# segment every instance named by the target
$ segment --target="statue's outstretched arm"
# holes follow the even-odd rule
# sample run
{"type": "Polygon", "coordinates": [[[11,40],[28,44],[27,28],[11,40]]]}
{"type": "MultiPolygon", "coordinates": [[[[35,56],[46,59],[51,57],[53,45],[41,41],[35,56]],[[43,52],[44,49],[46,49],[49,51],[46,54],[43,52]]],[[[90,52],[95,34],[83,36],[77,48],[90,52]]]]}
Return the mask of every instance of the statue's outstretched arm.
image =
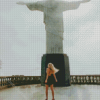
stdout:
{"type": "Polygon", "coordinates": [[[73,10],[78,8],[81,2],[75,1],[70,2],[66,1],[62,1],[60,4],[61,10],[64,11],[69,10],[73,10]]]}
{"type": "Polygon", "coordinates": [[[30,3],[26,2],[18,1],[20,2],[15,3],[21,5],[26,5],[31,11],[36,10],[43,11],[44,9],[43,3],[41,1],[35,2],[28,2],[30,3]]]}
{"type": "Polygon", "coordinates": [[[62,11],[71,10],[77,9],[81,3],[85,3],[91,1],[89,0],[81,0],[79,1],[73,1],[67,2],[69,1],[63,1],[60,3],[59,3],[62,9],[62,11]]]}

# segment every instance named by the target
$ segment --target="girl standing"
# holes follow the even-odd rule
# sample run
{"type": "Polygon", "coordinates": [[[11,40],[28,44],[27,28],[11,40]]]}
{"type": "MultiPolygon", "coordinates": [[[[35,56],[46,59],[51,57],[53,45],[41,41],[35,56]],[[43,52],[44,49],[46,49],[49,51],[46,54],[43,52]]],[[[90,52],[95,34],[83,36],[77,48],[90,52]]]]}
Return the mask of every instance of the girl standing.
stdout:
{"type": "Polygon", "coordinates": [[[45,82],[46,90],[46,99],[44,100],[48,100],[48,86],[50,86],[52,93],[52,100],[56,100],[54,98],[54,94],[53,85],[55,82],[56,81],[57,82],[56,76],[55,73],[56,73],[60,70],[56,68],[55,68],[53,64],[51,62],[50,64],[49,62],[48,67],[46,70],[46,78],[45,82]]]}

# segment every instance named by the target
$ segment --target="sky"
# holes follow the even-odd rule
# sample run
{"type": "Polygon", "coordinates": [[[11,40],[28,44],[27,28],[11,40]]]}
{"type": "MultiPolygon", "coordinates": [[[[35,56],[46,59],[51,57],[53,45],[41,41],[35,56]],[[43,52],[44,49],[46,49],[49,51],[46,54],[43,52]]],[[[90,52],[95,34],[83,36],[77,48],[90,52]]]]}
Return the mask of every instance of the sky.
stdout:
{"type": "MultiPolygon", "coordinates": [[[[41,76],[41,59],[44,53],[45,55],[46,53],[46,37],[45,26],[43,22],[43,13],[39,11],[31,11],[24,5],[19,5],[15,3],[20,0],[1,0],[0,1],[0,76],[24,75],[27,76],[41,76]]],[[[99,3],[100,5],[100,0],[91,0],[90,2],[86,3],[80,5],[78,9],[74,10],[66,11],[63,12],[63,17],[64,29],[63,38],[64,36],[63,45],[63,53],[68,55],[69,59],[70,69],[70,74],[73,75],[81,75],[96,74],[100,74],[100,22],[100,10],[99,3]]],[[[39,0],[21,0],[22,1],[33,2],[39,0]]],[[[66,1],[70,1],[68,0],[63,0],[66,1]]]]}

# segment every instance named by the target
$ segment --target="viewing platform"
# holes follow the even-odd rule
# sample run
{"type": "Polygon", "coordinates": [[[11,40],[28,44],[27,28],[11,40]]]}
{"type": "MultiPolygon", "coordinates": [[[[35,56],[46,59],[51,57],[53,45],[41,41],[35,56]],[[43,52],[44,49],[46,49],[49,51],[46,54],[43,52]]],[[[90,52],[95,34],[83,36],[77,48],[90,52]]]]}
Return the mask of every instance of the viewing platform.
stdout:
{"type": "MultiPolygon", "coordinates": [[[[0,100],[45,100],[45,86],[41,86],[40,81],[41,77],[39,76],[26,76],[20,75],[22,76],[15,75],[17,76],[0,76],[0,100]]],[[[55,100],[100,100],[100,75],[71,75],[71,86],[65,87],[54,87],[55,100]]],[[[49,86],[48,93],[48,100],[52,100],[52,93],[50,88],[49,86]]]]}

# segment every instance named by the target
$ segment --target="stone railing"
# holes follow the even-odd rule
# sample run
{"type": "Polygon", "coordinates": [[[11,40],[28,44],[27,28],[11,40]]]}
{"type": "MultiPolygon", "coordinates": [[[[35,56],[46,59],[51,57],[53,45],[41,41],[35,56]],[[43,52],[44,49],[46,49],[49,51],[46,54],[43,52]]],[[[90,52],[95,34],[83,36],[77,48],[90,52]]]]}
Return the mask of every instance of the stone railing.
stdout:
{"type": "MultiPolygon", "coordinates": [[[[41,76],[0,76],[0,89],[3,87],[9,87],[21,85],[34,84],[39,84],[42,82],[40,80],[41,76]]],[[[72,75],[70,76],[71,78],[71,84],[100,84],[100,75],[72,75]]]]}
{"type": "Polygon", "coordinates": [[[40,76],[0,76],[0,89],[2,89],[4,87],[9,87],[21,85],[34,84],[40,84],[40,76]]]}
{"type": "Polygon", "coordinates": [[[71,84],[100,84],[100,75],[71,75],[71,84]]]}

